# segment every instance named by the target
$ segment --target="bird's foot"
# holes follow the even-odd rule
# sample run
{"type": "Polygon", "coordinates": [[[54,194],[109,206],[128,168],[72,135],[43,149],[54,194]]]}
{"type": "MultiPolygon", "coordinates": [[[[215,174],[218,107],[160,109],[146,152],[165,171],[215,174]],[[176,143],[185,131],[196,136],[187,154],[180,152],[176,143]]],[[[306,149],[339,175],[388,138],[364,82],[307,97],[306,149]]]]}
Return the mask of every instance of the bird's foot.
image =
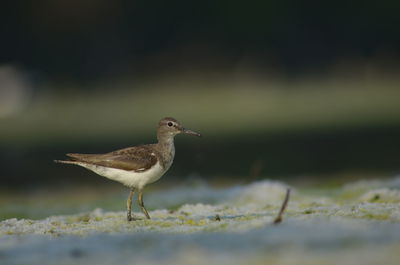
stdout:
{"type": "Polygon", "coordinates": [[[134,216],[128,215],[127,217],[127,221],[138,221],[148,219],[150,219],[150,217],[146,218],[148,217],[143,218],[143,217],[134,216]]]}
{"type": "Polygon", "coordinates": [[[129,214],[127,216],[127,221],[134,221],[138,220],[138,219],[129,214]]]}

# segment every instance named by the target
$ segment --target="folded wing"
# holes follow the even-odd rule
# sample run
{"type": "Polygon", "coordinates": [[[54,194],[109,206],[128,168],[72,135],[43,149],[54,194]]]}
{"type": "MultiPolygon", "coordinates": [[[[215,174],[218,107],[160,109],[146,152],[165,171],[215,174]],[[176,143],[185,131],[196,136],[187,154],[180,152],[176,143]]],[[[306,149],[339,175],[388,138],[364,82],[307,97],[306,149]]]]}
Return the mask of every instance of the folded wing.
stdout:
{"type": "Polygon", "coordinates": [[[147,170],[157,163],[157,158],[154,152],[150,149],[143,146],[138,146],[140,147],[135,147],[123,149],[109,153],[103,154],[80,154],[72,153],[67,155],[74,161],[82,162],[95,165],[131,171],[142,172],[147,170]]]}

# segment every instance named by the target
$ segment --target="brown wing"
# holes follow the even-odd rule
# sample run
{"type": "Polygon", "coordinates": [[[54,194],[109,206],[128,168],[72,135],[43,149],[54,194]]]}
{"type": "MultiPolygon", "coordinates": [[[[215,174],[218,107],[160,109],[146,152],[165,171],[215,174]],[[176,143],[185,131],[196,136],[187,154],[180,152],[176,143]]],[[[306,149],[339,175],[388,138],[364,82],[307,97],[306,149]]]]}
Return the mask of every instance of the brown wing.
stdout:
{"type": "Polygon", "coordinates": [[[67,156],[71,157],[73,160],[87,163],[95,165],[108,167],[126,170],[130,170],[142,172],[147,170],[157,163],[157,158],[154,152],[147,146],[139,146],[135,147],[127,148],[104,154],[67,154],[67,156]]]}

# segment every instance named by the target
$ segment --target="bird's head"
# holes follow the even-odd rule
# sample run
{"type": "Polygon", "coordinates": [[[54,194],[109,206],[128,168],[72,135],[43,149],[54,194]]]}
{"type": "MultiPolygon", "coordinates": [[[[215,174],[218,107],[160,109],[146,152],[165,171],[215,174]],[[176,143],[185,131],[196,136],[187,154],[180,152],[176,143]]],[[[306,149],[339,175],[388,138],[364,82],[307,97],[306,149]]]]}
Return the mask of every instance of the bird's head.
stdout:
{"type": "Polygon", "coordinates": [[[161,119],[158,126],[158,136],[163,135],[170,136],[174,136],[181,133],[185,134],[194,135],[199,137],[202,135],[201,134],[191,130],[185,128],[175,119],[170,117],[166,117],[166,118],[161,119]]]}

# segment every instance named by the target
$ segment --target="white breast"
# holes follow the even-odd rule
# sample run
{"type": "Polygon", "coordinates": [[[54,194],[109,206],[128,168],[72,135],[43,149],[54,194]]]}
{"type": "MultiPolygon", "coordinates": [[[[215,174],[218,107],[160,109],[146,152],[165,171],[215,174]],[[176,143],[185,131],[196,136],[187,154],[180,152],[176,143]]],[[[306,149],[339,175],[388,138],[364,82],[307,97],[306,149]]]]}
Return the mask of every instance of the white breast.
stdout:
{"type": "Polygon", "coordinates": [[[146,185],[154,182],[161,178],[165,171],[158,161],[154,166],[149,169],[145,171],[139,172],[122,170],[120,169],[110,168],[88,164],[82,163],[78,164],[98,174],[107,178],[121,183],[127,186],[139,189],[143,189],[146,185]]]}

